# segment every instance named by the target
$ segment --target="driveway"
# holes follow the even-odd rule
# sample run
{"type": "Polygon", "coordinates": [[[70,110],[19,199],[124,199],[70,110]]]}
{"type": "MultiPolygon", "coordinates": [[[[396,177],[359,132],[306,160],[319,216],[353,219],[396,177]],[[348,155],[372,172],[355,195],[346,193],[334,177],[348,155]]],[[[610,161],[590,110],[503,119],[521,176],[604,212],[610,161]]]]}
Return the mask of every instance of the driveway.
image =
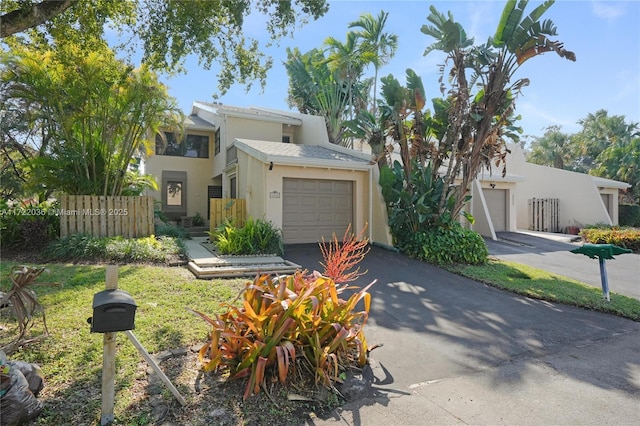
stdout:
{"type": "MultiPolygon", "coordinates": [[[[570,250],[580,246],[581,242],[570,243],[570,236],[565,236],[561,234],[501,232],[497,234],[499,241],[486,240],[490,254],[499,258],[527,265],[578,280],[584,283],[601,288],[599,262],[584,255],[571,253],[570,250]]],[[[605,262],[610,291],[620,294],[640,299],[640,254],[623,254],[605,262]]]]}
{"type": "MultiPolygon", "coordinates": [[[[371,367],[364,370],[370,375],[371,387],[327,418],[315,418],[310,424],[388,425],[463,424],[488,425],[581,424],[637,424],[640,399],[640,323],[609,315],[517,296],[444,271],[438,268],[374,246],[360,266],[369,272],[354,284],[365,285],[374,279],[370,320],[365,330],[369,345],[384,344],[371,353],[371,367]]],[[[285,247],[285,258],[310,270],[321,269],[318,245],[299,245],[285,247]]]]}

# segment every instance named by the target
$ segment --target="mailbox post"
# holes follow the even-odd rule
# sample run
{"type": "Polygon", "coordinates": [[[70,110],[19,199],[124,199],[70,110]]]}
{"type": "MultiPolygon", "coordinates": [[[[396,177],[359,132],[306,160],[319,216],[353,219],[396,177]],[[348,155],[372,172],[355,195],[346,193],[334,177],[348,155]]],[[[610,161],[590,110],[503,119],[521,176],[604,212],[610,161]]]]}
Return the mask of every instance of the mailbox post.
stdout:
{"type": "Polygon", "coordinates": [[[153,358],[146,350],[131,331],[135,328],[135,312],[137,306],[130,294],[125,291],[117,289],[118,267],[110,264],[106,270],[106,289],[94,295],[93,306],[93,317],[89,319],[92,333],[103,333],[102,403],[101,426],[111,424],[114,419],[115,379],[116,333],[123,330],[129,339],[181,404],[186,406],[186,401],[166,376],[153,358]]]}
{"type": "Polygon", "coordinates": [[[608,301],[610,301],[609,289],[606,269],[605,260],[608,259],[614,259],[615,254],[616,255],[627,253],[632,253],[632,250],[627,249],[611,244],[583,244],[582,246],[572,250],[569,250],[573,253],[586,255],[593,259],[598,258],[599,260],[600,272],[602,289],[604,298],[608,301]]]}

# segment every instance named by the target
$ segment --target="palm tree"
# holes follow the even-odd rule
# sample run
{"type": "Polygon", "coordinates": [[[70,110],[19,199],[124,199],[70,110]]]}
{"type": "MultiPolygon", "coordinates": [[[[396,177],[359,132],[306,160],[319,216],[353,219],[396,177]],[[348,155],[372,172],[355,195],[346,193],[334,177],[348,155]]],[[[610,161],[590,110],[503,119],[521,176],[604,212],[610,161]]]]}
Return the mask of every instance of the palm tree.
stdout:
{"type": "Polygon", "coordinates": [[[370,13],[361,15],[359,19],[350,23],[348,28],[359,28],[360,30],[356,34],[362,41],[362,49],[374,54],[370,58],[370,62],[374,67],[375,72],[374,77],[373,92],[372,113],[375,117],[377,104],[376,102],[378,74],[379,68],[387,63],[395,54],[397,48],[398,40],[397,35],[384,32],[384,28],[388,17],[388,12],[381,11],[375,19],[370,13]]]}
{"type": "Polygon", "coordinates": [[[355,32],[348,32],[346,41],[343,43],[333,37],[329,37],[325,40],[326,52],[328,52],[327,62],[332,70],[338,74],[340,79],[346,83],[349,100],[350,114],[352,119],[354,114],[353,105],[353,87],[362,76],[364,70],[365,64],[371,60],[373,56],[371,52],[364,50],[358,42],[358,38],[355,32]]]}
{"type": "Polygon", "coordinates": [[[532,150],[527,157],[527,161],[536,164],[549,166],[560,169],[565,169],[565,165],[573,160],[574,156],[574,151],[570,135],[562,133],[559,126],[549,126],[542,137],[536,139],[532,144],[532,150]]]}
{"type": "Polygon", "coordinates": [[[341,145],[344,128],[343,122],[349,105],[349,97],[345,90],[348,85],[341,79],[339,74],[331,71],[327,60],[321,51],[314,49],[303,54],[297,49],[287,49],[288,58],[284,65],[289,77],[289,93],[288,102],[291,107],[296,106],[301,113],[319,115],[324,117],[330,143],[341,145]]]}

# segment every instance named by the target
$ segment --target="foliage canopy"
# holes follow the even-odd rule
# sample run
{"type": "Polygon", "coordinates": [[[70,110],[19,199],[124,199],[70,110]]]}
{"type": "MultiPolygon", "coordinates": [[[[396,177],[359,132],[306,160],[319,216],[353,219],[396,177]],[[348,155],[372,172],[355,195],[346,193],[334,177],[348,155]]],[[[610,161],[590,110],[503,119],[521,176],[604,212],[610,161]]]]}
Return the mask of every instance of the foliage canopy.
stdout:
{"type": "Polygon", "coordinates": [[[266,74],[272,62],[259,48],[257,40],[245,36],[250,14],[255,13],[266,15],[265,24],[267,32],[272,40],[288,34],[299,24],[309,19],[317,19],[326,13],[328,6],[326,0],[225,0],[221,1],[195,0],[186,1],[178,0],[42,0],[38,2],[15,0],[7,0],[0,3],[0,37],[6,37],[25,32],[35,40],[72,41],[90,51],[95,41],[105,39],[105,28],[110,28],[126,36],[120,48],[132,50],[140,46],[144,50],[143,61],[152,70],[180,71],[186,57],[192,54],[197,55],[202,66],[208,69],[215,64],[219,64],[218,89],[222,94],[234,83],[250,85],[256,79],[264,86],[266,79],[266,74]]]}

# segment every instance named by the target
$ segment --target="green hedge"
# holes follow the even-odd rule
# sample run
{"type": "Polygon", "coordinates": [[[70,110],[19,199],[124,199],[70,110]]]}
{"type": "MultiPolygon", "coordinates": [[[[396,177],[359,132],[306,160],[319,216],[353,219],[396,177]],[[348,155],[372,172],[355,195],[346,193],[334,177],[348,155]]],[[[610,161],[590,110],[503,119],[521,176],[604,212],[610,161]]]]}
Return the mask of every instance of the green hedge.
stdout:
{"type": "Polygon", "coordinates": [[[90,261],[123,262],[165,263],[170,261],[177,256],[185,254],[185,247],[180,239],[164,236],[157,237],[153,236],[134,239],[128,239],[121,237],[95,237],[88,234],[81,233],[61,238],[49,244],[43,251],[43,258],[48,261],[90,261]]]}
{"type": "Polygon", "coordinates": [[[619,204],[619,223],[621,226],[625,226],[640,227],[640,205],[636,204],[619,204]]]}
{"type": "Polygon", "coordinates": [[[414,234],[409,242],[399,247],[400,251],[418,259],[439,265],[459,263],[464,264],[482,264],[486,262],[488,257],[488,248],[483,238],[476,232],[465,228],[458,223],[454,223],[450,226],[443,226],[414,234]]]}
{"type": "Polygon", "coordinates": [[[636,253],[640,253],[640,229],[628,227],[614,227],[616,226],[607,228],[602,227],[592,228],[584,228],[580,231],[580,235],[584,238],[586,242],[594,244],[613,244],[625,248],[633,250],[636,253]]]}

